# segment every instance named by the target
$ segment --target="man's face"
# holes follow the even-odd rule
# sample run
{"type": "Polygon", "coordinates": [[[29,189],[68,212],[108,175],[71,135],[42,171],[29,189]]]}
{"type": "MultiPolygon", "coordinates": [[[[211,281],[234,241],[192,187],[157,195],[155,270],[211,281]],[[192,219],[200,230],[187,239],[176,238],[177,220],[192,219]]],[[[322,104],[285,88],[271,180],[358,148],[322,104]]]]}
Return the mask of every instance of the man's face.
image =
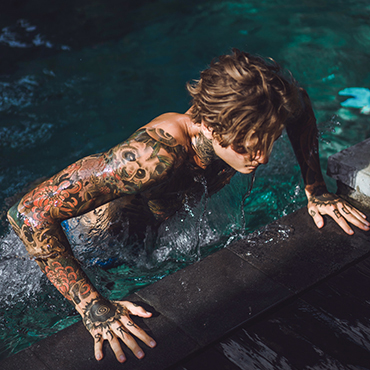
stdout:
{"type": "MultiPolygon", "coordinates": [[[[261,150],[254,151],[249,148],[254,148],[258,140],[257,137],[252,136],[250,140],[245,143],[245,152],[241,153],[238,152],[233,149],[232,144],[226,147],[222,147],[219,142],[212,134],[212,129],[206,127],[202,122],[202,130],[205,136],[212,141],[212,144],[216,155],[237,171],[244,174],[248,174],[254,172],[260,164],[267,164],[271,153],[271,149],[267,154],[261,150]]],[[[278,137],[280,137],[282,130],[277,132],[275,136],[272,140],[276,141],[278,137]]]]}
{"type": "MultiPolygon", "coordinates": [[[[268,163],[270,153],[266,154],[259,150],[255,153],[247,152],[242,154],[237,152],[233,149],[231,145],[226,147],[222,147],[216,139],[212,140],[214,150],[216,155],[237,171],[244,174],[249,174],[256,170],[259,165],[268,163]]],[[[252,143],[246,143],[249,144],[254,144],[252,143]]]]}

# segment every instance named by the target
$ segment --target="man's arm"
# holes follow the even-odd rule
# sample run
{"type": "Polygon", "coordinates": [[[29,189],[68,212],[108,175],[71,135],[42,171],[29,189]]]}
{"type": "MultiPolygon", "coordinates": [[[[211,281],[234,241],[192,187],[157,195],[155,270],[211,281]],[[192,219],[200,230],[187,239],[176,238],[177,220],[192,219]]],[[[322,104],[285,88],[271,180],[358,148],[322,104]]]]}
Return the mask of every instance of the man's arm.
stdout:
{"type": "Polygon", "coordinates": [[[322,215],[326,214],[332,217],[347,234],[354,234],[348,223],[349,222],[363,230],[369,230],[370,223],[366,220],[366,216],[353,207],[348,203],[336,195],[328,192],[322,174],[319,161],[318,138],[318,133],[315,116],[307,92],[301,88],[301,95],[303,108],[299,114],[288,122],[286,129],[300,167],[304,182],[306,195],[308,199],[308,210],[318,228],[324,227],[324,221],[322,215]]]}
{"type": "Polygon", "coordinates": [[[149,346],[154,347],[156,342],[130,320],[129,313],[149,318],[151,314],[129,302],[111,302],[100,295],[90,281],[73,255],[70,245],[61,227],[61,221],[87,212],[109,201],[125,195],[138,193],[148,189],[164,179],[172,168],[182,160],[182,149],[172,137],[166,136],[163,130],[143,129],[138,131],[127,141],[113,148],[106,153],[89,156],[78,161],[39,185],[27,194],[15,205],[8,212],[9,221],[25,245],[28,252],[37,262],[50,281],[75,307],[82,317],[84,324],[94,338],[95,346],[95,356],[99,361],[103,356],[102,349],[103,341],[108,340],[118,360],[123,363],[125,359],[118,337],[140,358],[145,355],[132,336],[136,336],[149,346]]]}

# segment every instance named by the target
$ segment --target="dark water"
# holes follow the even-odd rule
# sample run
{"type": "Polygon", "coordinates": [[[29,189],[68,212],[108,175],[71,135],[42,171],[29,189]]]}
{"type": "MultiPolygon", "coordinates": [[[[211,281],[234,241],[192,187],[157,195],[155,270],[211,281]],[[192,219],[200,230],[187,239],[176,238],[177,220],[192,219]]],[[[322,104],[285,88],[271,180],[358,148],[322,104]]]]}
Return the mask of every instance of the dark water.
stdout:
{"type": "MultiPolygon", "coordinates": [[[[343,108],[340,103],[346,98],[337,93],[347,87],[370,88],[369,52],[370,40],[370,4],[366,1],[220,1],[71,1],[40,1],[9,1],[0,13],[0,193],[0,253],[0,286],[1,290],[0,315],[0,353],[3,358],[79,319],[71,307],[42,276],[34,262],[28,260],[23,247],[5,221],[5,211],[13,201],[12,197],[37,178],[51,175],[84,155],[103,151],[122,141],[136,129],[161,113],[170,111],[185,112],[190,105],[185,88],[186,81],[196,78],[213,57],[224,53],[235,47],[264,56],[271,56],[291,71],[310,94],[319,123],[322,167],[325,171],[328,156],[370,136],[369,116],[354,108],[343,108]]],[[[149,256],[144,253],[133,256],[118,244],[112,251],[127,259],[128,263],[109,271],[103,271],[95,266],[88,267],[88,272],[97,286],[108,297],[119,298],[168,274],[204,256],[240,236],[305,205],[305,200],[299,169],[284,134],[274,148],[274,154],[268,165],[258,170],[254,189],[246,205],[246,228],[240,210],[240,202],[249,184],[249,177],[236,176],[228,187],[195,209],[186,210],[163,226],[155,253],[149,256]]],[[[92,251],[82,248],[81,258],[92,251]]],[[[335,184],[328,179],[329,186],[335,191],[335,184]]]]}

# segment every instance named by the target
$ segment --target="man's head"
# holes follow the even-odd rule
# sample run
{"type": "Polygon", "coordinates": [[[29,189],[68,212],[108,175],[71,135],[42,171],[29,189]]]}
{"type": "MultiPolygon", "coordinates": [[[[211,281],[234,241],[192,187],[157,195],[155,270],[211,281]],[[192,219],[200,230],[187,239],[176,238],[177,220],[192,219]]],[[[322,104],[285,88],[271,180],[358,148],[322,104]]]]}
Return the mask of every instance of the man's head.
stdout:
{"type": "Polygon", "coordinates": [[[260,151],[264,153],[269,153],[275,140],[280,135],[287,117],[295,111],[299,103],[298,87],[294,79],[289,75],[289,80],[281,75],[279,65],[272,60],[266,61],[259,57],[233,49],[233,53],[229,55],[224,55],[213,61],[208,69],[201,72],[200,79],[191,84],[187,83],[187,88],[193,99],[192,119],[194,123],[204,124],[212,133],[213,137],[217,140],[221,147],[230,147],[238,153],[255,152],[260,151]]]}

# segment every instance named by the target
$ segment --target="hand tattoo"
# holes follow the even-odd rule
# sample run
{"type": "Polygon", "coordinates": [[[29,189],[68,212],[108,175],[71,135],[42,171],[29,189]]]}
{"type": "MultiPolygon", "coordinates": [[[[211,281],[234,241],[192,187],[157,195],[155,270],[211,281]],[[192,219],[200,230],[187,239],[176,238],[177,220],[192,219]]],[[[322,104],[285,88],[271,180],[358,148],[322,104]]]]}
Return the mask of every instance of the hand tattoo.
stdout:
{"type": "Polygon", "coordinates": [[[330,205],[334,205],[338,203],[339,199],[339,197],[329,193],[325,193],[321,195],[312,195],[309,199],[309,201],[318,206],[318,207],[330,205]]]}
{"type": "Polygon", "coordinates": [[[94,299],[88,303],[85,308],[84,311],[83,323],[88,330],[109,328],[111,323],[116,320],[118,320],[123,316],[127,315],[128,311],[127,309],[119,305],[104,299],[94,299]]]}
{"type": "Polygon", "coordinates": [[[99,343],[102,339],[102,334],[98,333],[96,334],[95,334],[94,338],[95,338],[97,343],[99,343]]]}
{"type": "Polygon", "coordinates": [[[334,211],[333,211],[336,217],[338,218],[342,217],[340,213],[336,208],[334,211]]]}
{"type": "Polygon", "coordinates": [[[136,324],[130,321],[128,321],[127,324],[127,326],[137,328],[136,324]]]}
{"type": "Polygon", "coordinates": [[[311,216],[314,217],[315,217],[316,213],[315,211],[311,210],[310,213],[311,216]]]}
{"type": "Polygon", "coordinates": [[[121,327],[120,325],[117,329],[120,333],[123,339],[125,339],[125,335],[129,335],[129,334],[128,330],[124,328],[125,327],[121,325],[121,327]]]}
{"type": "Polygon", "coordinates": [[[114,336],[112,331],[110,330],[108,330],[107,333],[110,337],[110,339],[107,339],[111,341],[112,339],[113,341],[114,336]]]}

